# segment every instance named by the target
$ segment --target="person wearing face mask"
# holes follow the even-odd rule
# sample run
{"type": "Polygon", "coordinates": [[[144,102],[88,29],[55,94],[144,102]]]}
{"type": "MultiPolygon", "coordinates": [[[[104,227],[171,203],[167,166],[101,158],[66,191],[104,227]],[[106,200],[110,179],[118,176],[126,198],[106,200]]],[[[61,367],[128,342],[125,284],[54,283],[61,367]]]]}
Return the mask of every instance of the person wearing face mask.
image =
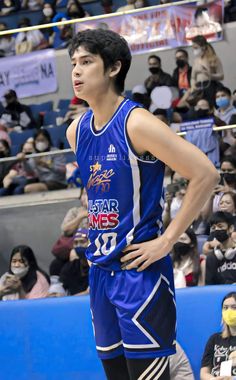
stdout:
{"type": "Polygon", "coordinates": [[[30,107],[26,105],[20,103],[14,90],[10,89],[4,95],[6,105],[0,119],[0,124],[6,127],[9,132],[15,129],[18,130],[22,130],[34,128],[37,126],[32,113],[30,107]]]}
{"type": "MultiPolygon", "coordinates": [[[[231,124],[231,120],[234,114],[235,116],[236,114],[236,109],[232,104],[231,92],[229,88],[225,87],[221,87],[216,93],[215,97],[215,101],[217,108],[215,111],[215,115],[220,119],[224,121],[227,125],[231,124]]],[[[232,135],[233,131],[231,130],[227,130],[229,131],[224,131],[223,135],[223,139],[225,143],[226,142],[230,145],[232,145],[232,135]]]]}
{"type": "MultiPolygon", "coordinates": [[[[42,10],[42,17],[39,22],[39,24],[47,24],[51,23],[56,13],[56,11],[52,3],[45,1],[42,10]]],[[[42,32],[47,41],[49,41],[49,45],[52,46],[53,40],[53,28],[44,28],[46,29],[42,29],[42,32]]]]}
{"type": "Polygon", "coordinates": [[[67,291],[69,295],[80,295],[89,294],[89,289],[88,276],[89,266],[85,254],[86,249],[88,245],[88,229],[79,228],[75,234],[74,237],[73,249],[71,251],[69,256],[69,260],[63,267],[60,274],[60,280],[64,287],[67,291]]]}
{"type": "Polygon", "coordinates": [[[21,153],[17,155],[18,160],[12,167],[8,174],[4,177],[3,182],[3,186],[0,190],[0,196],[16,195],[24,193],[24,187],[28,184],[33,183],[38,181],[37,177],[35,173],[29,166],[25,165],[25,157],[35,152],[33,142],[27,141],[22,145],[21,153]]]}
{"type": "Polygon", "coordinates": [[[154,55],[150,55],[148,58],[148,68],[151,74],[146,80],[145,79],[144,85],[146,88],[148,94],[150,95],[151,91],[156,87],[161,86],[172,86],[173,82],[172,78],[169,74],[164,72],[161,67],[161,60],[159,56],[154,55]]]}
{"type": "Polygon", "coordinates": [[[220,376],[222,362],[227,361],[231,359],[236,349],[236,292],[229,292],[224,298],[222,302],[221,308],[222,316],[222,324],[223,328],[221,333],[216,333],[210,336],[205,347],[201,363],[200,380],[236,380],[236,374],[235,369],[233,363],[229,363],[229,374],[231,371],[231,374],[227,376],[220,376]]]}
{"type": "MultiPolygon", "coordinates": [[[[66,178],[66,162],[64,154],[52,155],[49,154],[44,156],[35,158],[31,158],[27,161],[27,165],[35,172],[40,182],[26,185],[24,189],[24,193],[29,193],[42,191],[55,190],[65,189],[67,187],[66,178]]],[[[50,136],[47,130],[41,129],[35,133],[34,138],[34,148],[36,153],[41,153],[53,151],[57,150],[57,148],[53,147],[50,136]]]]}
{"type": "Polygon", "coordinates": [[[208,240],[208,244],[210,244],[212,248],[210,252],[208,253],[206,261],[206,285],[231,284],[236,282],[236,245],[231,236],[234,231],[234,220],[232,214],[227,212],[219,211],[212,215],[210,222],[210,234],[208,240]]]}
{"type": "Polygon", "coordinates": [[[176,68],[174,70],[172,77],[173,81],[173,85],[179,89],[180,96],[182,96],[186,90],[188,90],[191,86],[191,77],[192,69],[188,62],[188,52],[184,49],[177,49],[175,55],[176,64],[176,68]]]}
{"type": "Polygon", "coordinates": [[[89,13],[84,10],[81,4],[78,0],[69,0],[67,4],[67,16],[72,19],[80,18],[89,17],[89,13]]]}
{"type": "Polygon", "coordinates": [[[207,41],[204,36],[200,36],[193,37],[192,44],[194,59],[192,71],[191,82],[191,86],[192,90],[202,90],[202,97],[209,100],[210,106],[213,106],[215,102],[215,93],[222,85],[219,81],[223,80],[224,76],[222,64],[219,58],[216,54],[213,48],[207,41]]]}
{"type": "Polygon", "coordinates": [[[0,279],[0,298],[4,301],[8,300],[25,299],[43,298],[47,296],[49,285],[49,277],[38,265],[35,255],[31,248],[25,245],[17,245],[12,251],[10,258],[9,269],[0,279]]]}
{"type": "Polygon", "coordinates": [[[174,244],[172,254],[172,259],[174,270],[174,276],[178,275],[178,271],[182,272],[185,278],[186,284],[187,287],[200,285],[204,285],[205,281],[205,257],[199,254],[197,248],[197,239],[195,234],[192,228],[188,228],[179,238],[177,242],[174,244]]]}

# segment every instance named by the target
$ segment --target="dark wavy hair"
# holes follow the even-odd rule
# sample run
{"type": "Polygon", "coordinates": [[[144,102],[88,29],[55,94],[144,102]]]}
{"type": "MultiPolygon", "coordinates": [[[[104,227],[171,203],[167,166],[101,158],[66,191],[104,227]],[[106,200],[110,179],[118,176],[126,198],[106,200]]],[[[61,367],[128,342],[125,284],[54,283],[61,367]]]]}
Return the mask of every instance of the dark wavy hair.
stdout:
{"type": "Polygon", "coordinates": [[[131,53],[127,43],[125,39],[118,34],[110,30],[98,29],[94,29],[92,30],[88,29],[77,33],[71,41],[68,51],[71,58],[76,50],[82,45],[88,52],[98,55],[102,58],[104,65],[105,72],[108,68],[113,66],[117,61],[121,61],[121,68],[115,79],[114,85],[117,93],[121,93],[124,91],[124,87],[125,79],[131,63],[131,53]]]}
{"type": "MultiPolygon", "coordinates": [[[[223,338],[227,338],[231,336],[230,330],[228,325],[222,320],[223,329],[222,330],[222,334],[221,334],[223,338]]],[[[226,295],[223,299],[221,305],[221,309],[223,309],[223,307],[224,301],[230,298],[234,298],[235,302],[236,300],[236,292],[231,292],[227,294],[226,295]]]]}

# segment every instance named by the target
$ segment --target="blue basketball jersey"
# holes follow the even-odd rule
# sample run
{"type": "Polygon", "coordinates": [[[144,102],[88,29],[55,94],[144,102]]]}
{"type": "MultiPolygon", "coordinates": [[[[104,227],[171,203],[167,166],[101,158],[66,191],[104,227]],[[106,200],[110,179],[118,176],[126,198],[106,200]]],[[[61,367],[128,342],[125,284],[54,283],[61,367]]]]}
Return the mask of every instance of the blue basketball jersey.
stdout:
{"type": "Polygon", "coordinates": [[[148,153],[141,157],[134,152],[127,133],[127,121],[131,112],[140,105],[130,100],[125,98],[120,105],[108,123],[99,131],[94,130],[94,113],[90,110],[83,115],[78,124],[76,136],[76,155],[81,174],[82,181],[87,190],[88,198],[89,238],[90,242],[87,252],[87,259],[107,270],[120,270],[120,260],[123,248],[132,243],[138,243],[153,239],[160,235],[162,231],[163,188],[164,164],[148,153]]]}

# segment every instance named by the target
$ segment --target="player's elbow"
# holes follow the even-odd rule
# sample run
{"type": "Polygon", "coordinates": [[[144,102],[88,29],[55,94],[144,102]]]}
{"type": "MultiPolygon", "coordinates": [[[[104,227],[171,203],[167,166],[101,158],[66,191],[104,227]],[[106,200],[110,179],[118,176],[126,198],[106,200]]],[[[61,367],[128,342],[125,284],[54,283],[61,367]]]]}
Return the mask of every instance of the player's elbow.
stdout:
{"type": "Polygon", "coordinates": [[[203,170],[202,171],[201,175],[200,173],[201,178],[201,182],[205,183],[207,187],[214,189],[214,187],[218,184],[220,180],[220,176],[218,172],[213,165],[211,165],[209,166],[203,170]]]}

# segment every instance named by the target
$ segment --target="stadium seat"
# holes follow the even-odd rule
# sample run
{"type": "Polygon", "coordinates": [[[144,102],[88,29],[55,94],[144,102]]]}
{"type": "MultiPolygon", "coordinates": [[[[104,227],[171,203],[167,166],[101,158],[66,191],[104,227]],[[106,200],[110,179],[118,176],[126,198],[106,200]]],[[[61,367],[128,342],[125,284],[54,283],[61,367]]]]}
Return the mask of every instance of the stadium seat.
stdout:
{"type": "Polygon", "coordinates": [[[60,148],[61,145],[64,141],[65,140],[65,136],[66,130],[68,126],[64,124],[60,126],[46,127],[45,128],[49,133],[52,140],[53,146],[56,147],[60,148]]]}
{"type": "Polygon", "coordinates": [[[43,116],[43,126],[56,126],[57,124],[57,117],[59,117],[60,116],[58,112],[56,111],[47,111],[43,116]]]}
{"type": "Polygon", "coordinates": [[[29,105],[32,111],[33,115],[38,114],[41,112],[43,112],[52,111],[53,109],[53,101],[48,101],[43,103],[37,104],[33,104],[29,105]]]}
{"type": "Polygon", "coordinates": [[[37,129],[27,129],[27,130],[20,132],[12,131],[9,135],[11,139],[12,145],[13,146],[18,146],[20,151],[21,146],[28,138],[33,136],[35,134],[36,130],[37,129]]]}
{"type": "Polygon", "coordinates": [[[69,99],[60,99],[57,105],[57,109],[68,109],[69,105],[71,100],[69,99]]]}

